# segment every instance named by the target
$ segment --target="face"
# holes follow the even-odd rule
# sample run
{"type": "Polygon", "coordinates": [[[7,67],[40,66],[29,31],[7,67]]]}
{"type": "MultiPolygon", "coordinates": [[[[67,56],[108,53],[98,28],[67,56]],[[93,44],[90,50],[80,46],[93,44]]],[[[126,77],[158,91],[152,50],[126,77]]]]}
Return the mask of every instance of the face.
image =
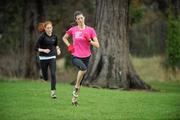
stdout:
{"type": "Polygon", "coordinates": [[[45,28],[45,32],[48,34],[52,34],[52,32],[53,28],[51,24],[47,24],[45,28]]]}
{"type": "Polygon", "coordinates": [[[76,21],[78,25],[83,25],[85,20],[85,17],[81,14],[76,16],[76,21]]]}

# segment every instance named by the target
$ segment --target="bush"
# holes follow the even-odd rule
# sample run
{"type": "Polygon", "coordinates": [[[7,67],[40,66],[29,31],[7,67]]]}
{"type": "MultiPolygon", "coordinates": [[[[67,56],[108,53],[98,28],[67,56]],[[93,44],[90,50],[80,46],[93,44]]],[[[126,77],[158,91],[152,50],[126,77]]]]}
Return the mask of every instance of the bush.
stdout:
{"type": "Polygon", "coordinates": [[[167,49],[166,47],[166,56],[167,54],[166,62],[168,66],[174,69],[176,68],[180,68],[180,24],[179,19],[176,19],[170,16],[168,20],[168,37],[166,43],[167,47],[166,45],[167,49]]]}

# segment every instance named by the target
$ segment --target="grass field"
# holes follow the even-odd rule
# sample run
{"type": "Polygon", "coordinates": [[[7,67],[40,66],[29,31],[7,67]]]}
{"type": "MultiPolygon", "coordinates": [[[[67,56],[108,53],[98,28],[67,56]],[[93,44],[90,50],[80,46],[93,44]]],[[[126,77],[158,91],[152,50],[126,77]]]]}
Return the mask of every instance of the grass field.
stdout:
{"type": "Polygon", "coordinates": [[[133,91],[111,90],[82,87],[79,100],[80,104],[77,108],[71,105],[71,96],[72,86],[66,84],[62,84],[58,83],[57,87],[57,91],[58,99],[55,100],[50,98],[50,93],[49,89],[50,87],[50,83],[43,83],[39,81],[24,81],[20,80],[12,81],[8,81],[0,80],[0,119],[3,120],[128,120],[180,120],[180,83],[172,83],[162,82],[150,83],[153,87],[159,90],[159,92],[133,91]]]}

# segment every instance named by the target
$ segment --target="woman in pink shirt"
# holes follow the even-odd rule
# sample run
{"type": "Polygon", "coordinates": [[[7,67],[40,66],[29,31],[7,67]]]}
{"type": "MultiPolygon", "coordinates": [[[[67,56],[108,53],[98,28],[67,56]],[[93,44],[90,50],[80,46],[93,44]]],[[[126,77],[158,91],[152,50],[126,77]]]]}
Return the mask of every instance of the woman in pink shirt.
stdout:
{"type": "Polygon", "coordinates": [[[89,60],[91,55],[90,45],[91,47],[91,45],[97,48],[99,48],[99,43],[96,34],[95,30],[91,27],[85,25],[85,18],[82,12],[80,11],[76,11],[74,14],[74,20],[76,21],[77,25],[72,27],[68,30],[67,30],[65,35],[63,36],[63,40],[66,45],[67,45],[68,49],[68,50],[72,55],[72,63],[79,69],[75,86],[75,90],[73,92],[72,103],[73,105],[77,105],[78,104],[77,100],[81,82],[86,72],[87,72],[89,60]],[[70,44],[68,40],[69,37],[72,37],[73,43],[74,44],[70,44]]]}

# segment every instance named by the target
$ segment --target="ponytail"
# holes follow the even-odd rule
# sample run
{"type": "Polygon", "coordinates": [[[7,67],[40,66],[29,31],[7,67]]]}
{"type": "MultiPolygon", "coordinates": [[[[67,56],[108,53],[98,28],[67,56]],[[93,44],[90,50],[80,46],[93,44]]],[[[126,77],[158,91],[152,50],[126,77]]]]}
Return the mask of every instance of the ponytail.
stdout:
{"type": "Polygon", "coordinates": [[[37,28],[40,33],[45,32],[45,24],[46,23],[42,22],[40,23],[39,23],[37,28]]]}
{"type": "Polygon", "coordinates": [[[39,23],[37,28],[40,33],[45,32],[45,27],[49,24],[53,25],[52,24],[52,22],[50,21],[47,21],[39,23]]]}

